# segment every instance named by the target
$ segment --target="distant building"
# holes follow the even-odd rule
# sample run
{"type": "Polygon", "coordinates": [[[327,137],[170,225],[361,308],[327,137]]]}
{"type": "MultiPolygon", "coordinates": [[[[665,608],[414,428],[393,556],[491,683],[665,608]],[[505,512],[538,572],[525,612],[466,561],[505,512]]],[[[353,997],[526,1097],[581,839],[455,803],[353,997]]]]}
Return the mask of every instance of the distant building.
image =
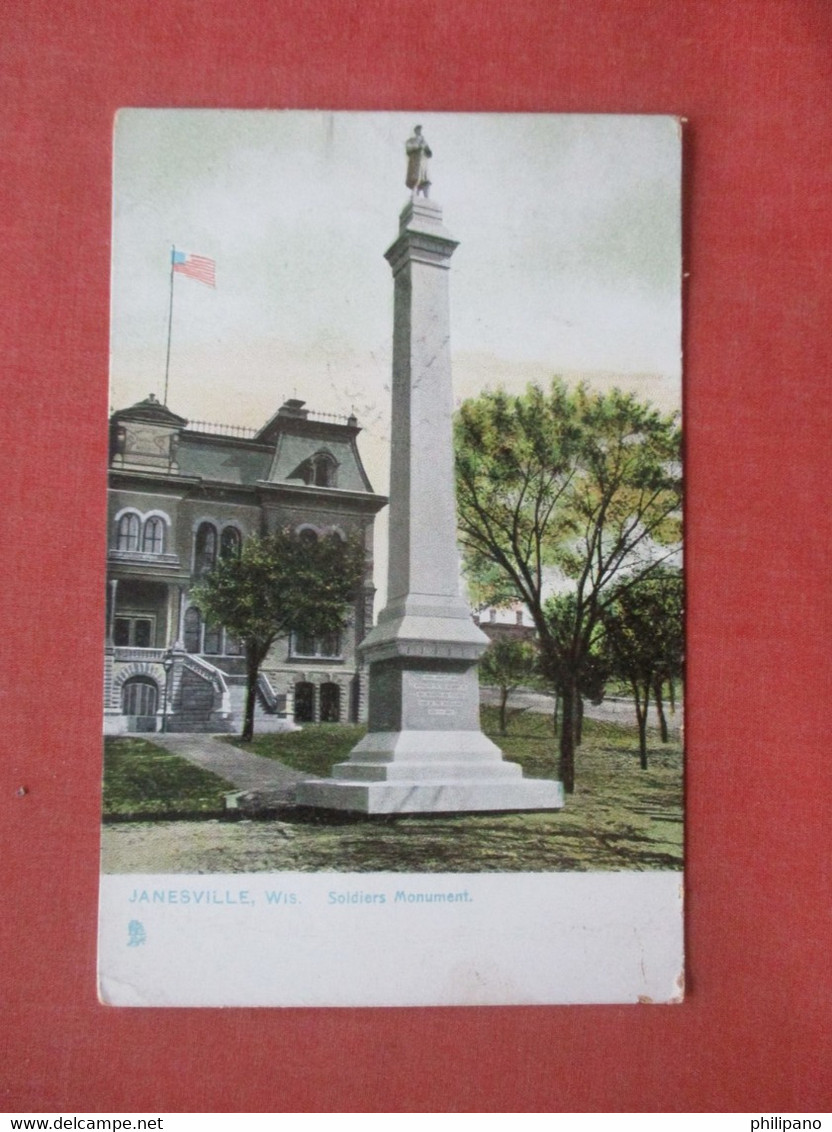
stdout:
{"type": "Polygon", "coordinates": [[[525,606],[519,603],[513,603],[508,606],[482,608],[474,612],[474,621],[492,641],[501,640],[522,640],[533,641],[536,637],[536,630],[531,616],[525,606]]]}
{"type": "Polygon", "coordinates": [[[374,590],[372,575],[373,523],[386,498],[374,493],[357,452],[358,420],[308,412],[303,401],[289,399],[258,431],[187,422],[153,397],[112,415],[110,425],[107,641],[105,652],[105,732],[144,731],[166,730],[231,730],[239,725],[244,702],[245,664],[241,646],[222,626],[205,623],[189,597],[192,586],[223,555],[238,553],[247,537],[289,526],[311,539],[332,532],[362,535],[368,552],[364,584],[344,632],[314,638],[297,635],[277,642],[264,664],[258,694],[258,729],[286,715],[305,722],[358,720],[366,711],[365,674],[358,664],[356,646],[372,625],[374,590]]]}

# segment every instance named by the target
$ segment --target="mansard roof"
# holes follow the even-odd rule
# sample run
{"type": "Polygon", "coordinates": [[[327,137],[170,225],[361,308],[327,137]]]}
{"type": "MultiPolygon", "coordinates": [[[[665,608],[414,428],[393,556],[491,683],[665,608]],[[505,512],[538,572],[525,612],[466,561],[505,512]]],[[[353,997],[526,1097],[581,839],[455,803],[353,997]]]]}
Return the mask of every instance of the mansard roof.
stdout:
{"type": "Polygon", "coordinates": [[[177,453],[180,475],[236,485],[250,485],[267,478],[273,457],[273,447],[254,444],[242,438],[200,434],[183,431],[180,435],[180,441],[177,453]]]}
{"type": "MultiPolygon", "coordinates": [[[[374,494],[357,448],[356,437],[361,430],[354,414],[346,418],[310,412],[303,401],[294,398],[286,401],[262,428],[255,432],[237,427],[196,422],[190,429],[186,419],[174,414],[151,393],[145,400],[113,414],[112,422],[126,425],[151,423],[168,428],[174,433],[167,474],[236,486],[251,486],[268,484],[310,488],[309,464],[322,456],[333,463],[336,472],[332,486],[313,485],[315,491],[327,490],[374,494]]],[[[150,458],[130,445],[126,462],[114,461],[114,467],[130,467],[137,472],[143,463],[158,469],[159,457],[154,447],[150,458]]]]}
{"type": "Polygon", "coordinates": [[[158,400],[152,392],[147,398],[126,409],[118,411],[113,414],[113,420],[128,420],[149,422],[181,428],[187,425],[187,419],[174,414],[167,406],[158,400]]]}
{"type": "Polygon", "coordinates": [[[353,437],[343,437],[299,435],[287,431],[279,435],[270,469],[265,477],[271,482],[288,482],[303,483],[305,466],[312,457],[321,454],[330,455],[337,468],[337,484],[339,489],[363,492],[372,490],[358,458],[353,437]]]}

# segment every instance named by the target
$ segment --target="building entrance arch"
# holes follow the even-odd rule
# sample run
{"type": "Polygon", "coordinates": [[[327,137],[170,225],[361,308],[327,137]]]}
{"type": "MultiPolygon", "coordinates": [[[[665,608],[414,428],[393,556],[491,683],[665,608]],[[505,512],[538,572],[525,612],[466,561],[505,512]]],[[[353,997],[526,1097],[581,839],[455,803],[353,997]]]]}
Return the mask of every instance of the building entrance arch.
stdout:
{"type": "Polygon", "coordinates": [[[139,675],[131,677],[124,682],[121,692],[121,702],[122,714],[128,717],[128,731],[155,731],[159,692],[157,682],[148,676],[139,675]]]}

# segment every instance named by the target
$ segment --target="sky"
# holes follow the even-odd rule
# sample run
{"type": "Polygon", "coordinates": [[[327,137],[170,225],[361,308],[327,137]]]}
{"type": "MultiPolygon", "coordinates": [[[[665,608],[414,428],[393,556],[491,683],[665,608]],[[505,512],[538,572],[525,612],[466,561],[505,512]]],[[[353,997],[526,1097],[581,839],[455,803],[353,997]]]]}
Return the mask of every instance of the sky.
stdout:
{"type": "Polygon", "coordinates": [[[451,262],[451,353],[456,401],[499,385],[519,392],[531,381],[546,385],[553,376],[633,391],[667,411],[681,407],[681,297],[680,128],[677,119],[661,116],[524,115],[129,109],[119,112],[115,126],[110,404],[116,410],[164,390],[170,295],[170,246],[216,260],[216,289],[177,274],[174,284],[168,406],[187,419],[260,427],[288,396],[300,397],[314,410],[359,416],[361,452],[375,490],[387,493],[393,285],[384,254],[398,232],[398,214],[407,202],[404,143],[418,122],[431,148],[431,198],[443,206],[445,226],[460,243],[451,262]]]}

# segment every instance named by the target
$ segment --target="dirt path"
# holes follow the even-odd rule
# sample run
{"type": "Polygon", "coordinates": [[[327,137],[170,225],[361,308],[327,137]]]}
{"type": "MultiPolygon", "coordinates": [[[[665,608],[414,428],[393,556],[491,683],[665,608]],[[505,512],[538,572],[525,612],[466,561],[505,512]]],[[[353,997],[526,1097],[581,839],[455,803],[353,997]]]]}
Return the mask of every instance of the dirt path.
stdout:
{"type": "MultiPolygon", "coordinates": [[[[585,704],[585,714],[589,718],[601,721],[635,727],[637,723],[634,706],[632,700],[607,698],[599,705],[585,704]]],[[[509,710],[523,709],[543,714],[552,714],[554,710],[554,698],[548,694],[519,689],[510,695],[508,703],[509,710]]],[[[481,703],[498,707],[500,700],[499,689],[480,686],[481,703]]],[[[671,714],[666,704],[665,711],[669,731],[678,733],[683,719],[683,713],[678,706],[675,714],[671,714]]],[[[651,704],[648,713],[648,727],[659,727],[654,705],[651,704]]]]}
{"type": "Polygon", "coordinates": [[[316,777],[290,768],[279,762],[250,753],[213,736],[204,734],[157,734],[152,738],[155,744],[230,782],[243,792],[257,795],[259,800],[272,803],[293,802],[295,785],[300,781],[316,777]]]}

